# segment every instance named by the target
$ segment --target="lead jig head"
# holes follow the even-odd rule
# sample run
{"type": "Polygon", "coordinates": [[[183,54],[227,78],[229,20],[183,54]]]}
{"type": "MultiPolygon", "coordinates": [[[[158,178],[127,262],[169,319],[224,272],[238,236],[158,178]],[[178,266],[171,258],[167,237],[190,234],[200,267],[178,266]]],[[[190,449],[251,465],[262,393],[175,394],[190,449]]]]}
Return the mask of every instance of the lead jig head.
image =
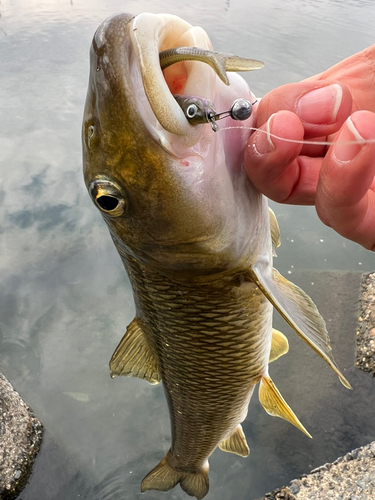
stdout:
{"type": "Polygon", "coordinates": [[[210,123],[213,131],[218,132],[219,128],[216,121],[230,116],[232,119],[242,121],[248,119],[252,113],[252,107],[254,103],[242,98],[236,99],[228,111],[217,113],[212,102],[207,99],[194,96],[173,95],[180,106],[190,124],[195,126],[196,125],[206,123],[210,123]]]}
{"type": "Polygon", "coordinates": [[[235,100],[229,110],[212,116],[211,118],[215,120],[219,120],[227,117],[231,117],[233,119],[242,121],[247,119],[251,116],[252,112],[252,107],[255,102],[253,104],[249,101],[242,98],[240,98],[235,100]]]}

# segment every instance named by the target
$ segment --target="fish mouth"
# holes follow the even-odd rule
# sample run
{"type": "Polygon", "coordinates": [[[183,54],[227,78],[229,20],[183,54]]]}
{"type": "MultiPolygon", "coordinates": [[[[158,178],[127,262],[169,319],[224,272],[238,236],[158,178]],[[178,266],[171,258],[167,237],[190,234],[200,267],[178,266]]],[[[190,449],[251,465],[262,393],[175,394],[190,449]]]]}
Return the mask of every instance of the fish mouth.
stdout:
{"type": "Polygon", "coordinates": [[[194,27],[187,22],[174,15],[143,13],[132,19],[129,24],[129,31],[132,41],[145,95],[155,118],[150,117],[150,113],[138,92],[138,108],[147,127],[163,141],[169,143],[168,135],[163,133],[160,127],[174,136],[183,136],[185,146],[191,146],[198,140],[200,127],[195,127],[190,124],[172,94],[189,95],[196,95],[212,100],[215,87],[216,76],[212,69],[206,65],[195,61],[183,61],[166,68],[163,73],[160,64],[159,53],[166,50],[181,47],[197,47],[208,50],[212,50],[211,42],[203,29],[199,27],[194,27]]]}

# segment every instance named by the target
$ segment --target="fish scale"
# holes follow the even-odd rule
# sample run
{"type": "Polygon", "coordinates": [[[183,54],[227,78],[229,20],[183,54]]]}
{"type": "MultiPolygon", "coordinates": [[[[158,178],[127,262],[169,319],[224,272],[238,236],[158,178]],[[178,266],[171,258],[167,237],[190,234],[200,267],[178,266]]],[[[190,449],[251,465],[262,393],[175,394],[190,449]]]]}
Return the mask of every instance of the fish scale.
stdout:
{"type": "Polygon", "coordinates": [[[128,258],[124,262],[133,280],[133,288],[139,317],[146,325],[147,340],[157,359],[171,412],[173,442],[170,459],[175,468],[185,470],[188,463],[190,471],[197,472],[216,446],[241,423],[253,388],[267,368],[270,343],[266,340],[272,331],[267,311],[271,306],[256,285],[246,286],[246,291],[242,292],[240,287],[233,285],[238,282],[236,275],[226,282],[221,281],[200,285],[174,281],[128,258]],[[206,317],[208,307],[210,315],[221,319],[215,322],[206,317]],[[159,294],[158,285],[163,282],[163,293],[159,294]],[[264,314],[259,314],[259,307],[264,310],[264,314]],[[165,306],[161,308],[155,305],[161,303],[165,306]],[[227,332],[220,329],[225,324],[227,332]],[[219,384],[221,393],[216,392],[219,384]],[[192,329],[192,323],[198,327],[192,329]]]}

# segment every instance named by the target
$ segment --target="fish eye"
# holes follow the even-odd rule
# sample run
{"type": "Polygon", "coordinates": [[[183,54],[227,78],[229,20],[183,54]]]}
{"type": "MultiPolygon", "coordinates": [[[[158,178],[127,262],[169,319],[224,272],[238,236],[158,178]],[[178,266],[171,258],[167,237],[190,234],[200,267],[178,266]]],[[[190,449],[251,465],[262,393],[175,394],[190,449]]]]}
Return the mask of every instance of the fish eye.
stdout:
{"type": "Polygon", "coordinates": [[[196,115],[198,111],[198,107],[194,104],[190,104],[187,108],[186,111],[186,115],[188,119],[194,118],[196,115]]]}
{"type": "Polygon", "coordinates": [[[114,217],[119,217],[125,213],[127,204],[122,191],[116,183],[103,179],[97,179],[90,185],[89,190],[91,197],[98,208],[103,212],[114,217]]]}
{"type": "Polygon", "coordinates": [[[120,203],[118,199],[113,196],[103,195],[96,198],[96,202],[102,210],[108,211],[109,212],[115,210],[119,204],[120,203]]]}

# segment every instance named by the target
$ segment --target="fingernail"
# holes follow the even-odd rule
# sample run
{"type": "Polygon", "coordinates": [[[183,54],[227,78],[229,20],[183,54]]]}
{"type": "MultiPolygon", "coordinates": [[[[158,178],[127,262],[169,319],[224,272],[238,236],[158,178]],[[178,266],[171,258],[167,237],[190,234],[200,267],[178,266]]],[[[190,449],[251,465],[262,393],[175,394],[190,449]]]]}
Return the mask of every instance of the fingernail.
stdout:
{"type": "Polygon", "coordinates": [[[360,151],[365,140],[359,133],[356,128],[350,116],[346,121],[344,128],[336,139],[337,143],[333,148],[333,154],[338,161],[343,162],[347,162],[354,159],[355,157],[360,151]]]}
{"type": "Polygon", "coordinates": [[[255,141],[255,147],[258,153],[262,155],[270,152],[274,149],[274,145],[272,142],[270,134],[271,122],[275,114],[272,114],[267,121],[266,126],[266,130],[261,130],[256,132],[257,135],[255,141]]]}
{"type": "Polygon", "coordinates": [[[336,122],[337,113],[340,107],[343,92],[341,86],[337,84],[333,84],[309,92],[300,98],[297,107],[297,113],[301,120],[313,124],[330,124],[336,122]]]}

